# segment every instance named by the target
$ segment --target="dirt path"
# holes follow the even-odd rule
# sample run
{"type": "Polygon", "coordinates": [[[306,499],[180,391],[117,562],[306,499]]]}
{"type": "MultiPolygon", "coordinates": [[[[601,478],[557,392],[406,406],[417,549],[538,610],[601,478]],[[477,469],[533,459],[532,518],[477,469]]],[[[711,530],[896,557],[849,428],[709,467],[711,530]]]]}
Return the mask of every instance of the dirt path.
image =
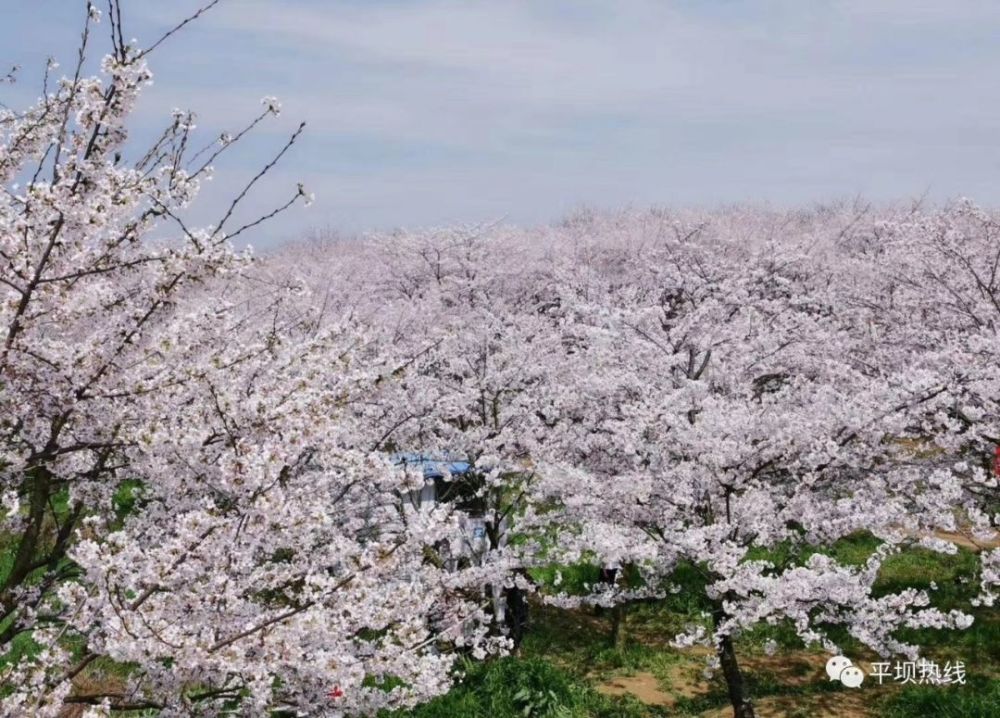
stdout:
{"type": "MultiPolygon", "coordinates": [[[[808,716],[808,718],[869,718],[870,699],[862,692],[840,693],[800,696],[769,697],[753,701],[757,718],[798,718],[808,716]]],[[[702,713],[700,718],[732,718],[732,707],[725,707],[702,713]]]]}
{"type": "MultiPolygon", "coordinates": [[[[596,686],[597,690],[606,695],[618,696],[628,694],[648,705],[673,708],[681,698],[694,698],[707,695],[713,687],[711,681],[703,676],[704,656],[691,654],[688,659],[669,666],[660,678],[647,671],[614,677],[596,686]]],[[[869,686],[856,690],[842,690],[834,692],[804,692],[796,695],[768,696],[754,700],[759,718],[869,718],[873,686],[869,686]]],[[[743,662],[747,672],[767,676],[784,686],[806,688],[824,683],[827,679],[825,672],[826,654],[796,651],[770,657],[764,656],[747,657],[743,662]]],[[[723,706],[702,713],[702,718],[731,718],[731,707],[723,706]]]]}
{"type": "Polygon", "coordinates": [[[977,538],[966,532],[951,532],[939,531],[934,534],[937,537],[961,547],[976,551],[987,549],[991,549],[1000,547],[1000,533],[996,534],[991,538],[985,540],[977,538]]]}
{"type": "Polygon", "coordinates": [[[631,695],[647,705],[651,705],[671,707],[676,704],[676,697],[660,689],[660,681],[650,672],[640,672],[633,675],[616,677],[606,682],[596,686],[597,691],[603,694],[612,696],[631,695]]]}

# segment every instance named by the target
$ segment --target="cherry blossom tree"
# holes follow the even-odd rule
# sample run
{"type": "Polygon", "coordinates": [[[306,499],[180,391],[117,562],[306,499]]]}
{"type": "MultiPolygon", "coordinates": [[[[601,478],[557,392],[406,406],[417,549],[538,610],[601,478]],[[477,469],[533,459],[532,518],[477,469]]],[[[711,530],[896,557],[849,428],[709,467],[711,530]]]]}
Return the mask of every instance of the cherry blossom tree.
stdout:
{"type": "MultiPolygon", "coordinates": [[[[709,619],[677,640],[713,644],[738,716],[753,715],[732,639],[758,622],[790,621],[804,641],[836,649],[826,629],[837,623],[878,652],[915,654],[894,635],[903,626],[965,627],[971,617],[935,610],[928,592],[913,590],[887,596],[872,593],[883,560],[910,543],[953,552],[935,532],[989,524],[984,498],[994,486],[987,459],[994,444],[990,352],[989,297],[976,277],[991,277],[995,248],[981,212],[965,205],[936,214],[914,207],[878,209],[859,203],[790,214],[743,209],[710,214],[653,212],[577,216],[554,228],[528,232],[494,227],[409,233],[292,248],[278,257],[286,272],[310,275],[327,318],[349,315],[367,328],[373,365],[396,382],[379,382],[379,394],[361,410],[373,445],[387,451],[426,451],[468,459],[481,470],[471,488],[481,513],[492,514],[491,542],[505,517],[516,517],[517,553],[493,540],[481,581],[515,586],[526,567],[555,560],[596,560],[626,577],[582,597],[548,597],[552,602],[611,604],[662,597],[679,567],[701,574],[709,619]],[[883,546],[861,567],[840,564],[827,555],[830,545],[862,529],[876,534],[883,546]],[[941,241],[972,223],[978,233],[957,258],[941,241]],[[980,323],[968,319],[958,335],[951,312],[975,306],[980,323]],[[348,286],[332,279],[346,274],[356,279],[348,286]],[[932,274],[946,270],[950,289],[932,274]]],[[[984,553],[984,601],[990,601],[996,574],[995,553],[984,553]]]]}
{"type": "Polygon", "coordinates": [[[871,589],[882,560],[908,538],[950,521],[957,490],[953,474],[900,462],[892,438],[908,437],[914,412],[943,395],[934,378],[914,376],[904,383],[866,364],[858,318],[843,300],[822,242],[800,230],[776,239],[768,222],[736,214],[706,224],[651,217],[585,223],[575,231],[605,237],[624,230],[632,235],[630,251],[604,256],[605,279],[596,299],[575,293],[581,322],[579,347],[560,374],[574,379],[572,390],[553,395],[551,414],[558,419],[539,468],[547,495],[559,498],[570,520],[582,525],[563,545],[568,559],[588,553],[637,566],[649,591],[664,590],[673,570],[685,564],[702,574],[711,622],[677,639],[682,643],[700,640],[713,642],[737,718],[754,715],[734,650],[733,636],[761,621],[789,620],[803,640],[834,648],[823,627],[844,623],[853,636],[882,653],[915,651],[892,636],[898,626],[965,626],[971,617],[929,608],[930,596],[917,590],[876,598],[871,589]],[[886,543],[862,568],[843,566],[817,549],[859,530],[871,531],[886,543]],[[796,558],[784,564],[771,557],[780,545],[796,558]]]}
{"type": "MultiPolygon", "coordinates": [[[[396,377],[366,409],[374,447],[461,456],[484,470],[472,488],[497,530],[500,516],[515,516],[520,536],[551,539],[520,542],[517,554],[491,543],[488,582],[511,582],[525,567],[554,560],[597,560],[631,579],[597,587],[583,601],[605,605],[662,596],[678,567],[690,566],[702,575],[709,620],[678,640],[713,644],[738,716],[753,715],[732,638],[761,621],[790,620],[803,639],[836,650],[825,629],[843,623],[854,637],[883,653],[916,651],[893,637],[899,626],[965,627],[971,617],[935,610],[926,591],[877,596],[871,592],[883,560],[910,542],[953,552],[934,532],[989,522],[980,495],[992,485],[981,449],[978,473],[968,467],[969,426],[991,401],[988,360],[973,325],[946,351],[955,289],[927,291],[928,267],[940,272],[949,264],[936,237],[963,218],[925,213],[920,207],[880,209],[857,203],[792,214],[739,209],[716,214],[651,212],[577,216],[549,230],[526,232],[496,228],[409,233],[288,250],[283,260],[316,275],[327,317],[349,314],[370,329],[381,375],[396,377]],[[860,568],[836,563],[824,549],[860,529],[873,532],[884,545],[860,568]],[[983,358],[974,374],[969,341],[983,358]],[[330,278],[347,274],[357,280],[345,287],[330,278]],[[929,460],[928,441],[946,452],[929,460]],[[498,466],[530,467],[530,471],[495,471],[498,466]]],[[[987,230],[948,276],[981,293],[967,257],[995,257],[987,230]]],[[[986,602],[996,571],[986,553],[983,576],[986,602]]],[[[980,446],[992,446],[987,420],[980,446]]],[[[548,598],[569,605],[581,597],[548,598]]],[[[991,277],[988,260],[976,273],[991,277]]]]}
{"type": "Polygon", "coordinates": [[[494,603],[496,628],[518,643],[526,626],[526,593],[532,589],[526,570],[533,557],[509,542],[513,532],[519,532],[535,473],[531,465],[532,446],[540,432],[537,401],[551,377],[548,363],[537,358],[561,349],[551,318],[539,310],[543,302],[534,290],[538,265],[520,233],[498,227],[477,227],[421,233],[403,233],[372,239],[364,251],[369,271],[363,275],[364,294],[377,297],[377,311],[359,309],[362,300],[350,303],[359,314],[366,314],[380,347],[378,361],[400,381],[383,384],[369,414],[374,447],[384,451],[454,458],[469,464],[468,470],[439,484],[439,503],[466,527],[464,534],[453,537],[444,554],[431,557],[437,563],[471,560],[492,573],[482,590],[498,597],[494,603]],[[469,529],[482,531],[482,542],[470,541],[469,529]]]}
{"type": "Polygon", "coordinates": [[[408,481],[367,443],[359,410],[376,386],[394,381],[365,366],[364,332],[347,318],[321,329],[317,317],[300,313],[293,288],[277,285],[264,295],[246,270],[251,259],[233,251],[231,240],[308,197],[303,187],[258,220],[233,226],[240,207],[260,180],[300,137],[301,127],[235,198],[215,224],[203,229],[189,228],[184,214],[219,157],[281,108],[272,97],[247,127],[193,153],[194,115],[179,111],[152,146],[132,159],[126,121],[152,77],[145,60],[171,35],[216,3],[210,3],[145,49],[124,41],[120,5],[113,0],[108,13],[112,46],[95,78],[83,73],[100,11],[88,4],[80,51],[71,75],[55,80],[50,62],[40,103],[24,112],[1,112],[0,167],[4,184],[0,212],[3,349],[1,354],[3,535],[14,557],[0,584],[3,714],[55,716],[67,705],[90,706],[94,715],[147,706],[165,715],[259,715],[270,710],[362,714],[411,703],[447,690],[457,648],[479,654],[502,643],[484,640],[484,607],[464,596],[482,580],[477,570],[444,572],[424,562],[424,551],[453,527],[441,516],[405,517],[399,498],[408,481]]]}
{"type": "Polygon", "coordinates": [[[908,376],[899,378],[900,384],[917,376],[941,393],[937,401],[922,406],[923,411],[913,417],[912,433],[921,441],[922,465],[936,464],[941,470],[951,471],[961,482],[962,495],[956,497],[956,515],[941,528],[960,532],[983,551],[983,601],[992,604],[997,593],[997,549],[989,549],[1000,527],[997,508],[1000,497],[997,469],[997,448],[1000,443],[1000,406],[997,399],[1000,380],[996,362],[998,312],[1000,308],[1000,228],[996,215],[963,199],[936,212],[906,212],[882,217],[842,243],[847,266],[858,280],[846,297],[865,312],[865,322],[880,339],[869,350],[871,361],[908,367],[908,376]]]}

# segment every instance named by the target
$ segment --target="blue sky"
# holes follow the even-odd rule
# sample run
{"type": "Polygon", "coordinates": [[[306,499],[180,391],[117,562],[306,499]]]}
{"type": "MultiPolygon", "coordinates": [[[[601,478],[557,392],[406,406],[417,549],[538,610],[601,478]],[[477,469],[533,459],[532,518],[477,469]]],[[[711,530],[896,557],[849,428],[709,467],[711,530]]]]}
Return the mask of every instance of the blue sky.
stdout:
{"type": "MultiPolygon", "coordinates": [[[[315,205],[285,217],[252,240],[263,247],[300,234],[312,225],[349,231],[498,220],[529,224],[553,221],[581,206],[714,205],[744,201],[791,205],[864,195],[877,201],[924,195],[940,200],[963,195],[994,205],[1000,194],[1000,42],[1000,4],[991,0],[449,0],[226,0],[151,59],[156,78],[136,121],[147,132],[178,106],[197,110],[206,137],[237,127],[258,109],[261,96],[277,95],[285,106],[281,118],[224,164],[196,214],[206,222],[302,119],[310,125],[301,143],[258,195],[261,210],[302,180],[318,196],[315,205]]],[[[0,89],[0,100],[11,104],[32,98],[46,54],[70,66],[83,3],[66,0],[12,3],[0,28],[0,62],[24,66],[18,86],[0,89]]],[[[200,4],[194,0],[124,0],[126,31],[143,45],[200,4]]]]}

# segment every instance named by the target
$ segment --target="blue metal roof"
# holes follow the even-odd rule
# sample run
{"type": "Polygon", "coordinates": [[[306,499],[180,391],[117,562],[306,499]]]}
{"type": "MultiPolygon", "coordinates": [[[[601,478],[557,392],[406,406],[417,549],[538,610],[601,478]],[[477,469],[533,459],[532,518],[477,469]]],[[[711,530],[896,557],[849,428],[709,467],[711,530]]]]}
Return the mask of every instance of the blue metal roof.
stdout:
{"type": "Polygon", "coordinates": [[[424,478],[429,479],[444,478],[449,475],[461,475],[466,473],[471,469],[471,465],[466,461],[444,456],[435,457],[417,453],[398,453],[391,456],[393,463],[400,465],[422,465],[424,478]]]}

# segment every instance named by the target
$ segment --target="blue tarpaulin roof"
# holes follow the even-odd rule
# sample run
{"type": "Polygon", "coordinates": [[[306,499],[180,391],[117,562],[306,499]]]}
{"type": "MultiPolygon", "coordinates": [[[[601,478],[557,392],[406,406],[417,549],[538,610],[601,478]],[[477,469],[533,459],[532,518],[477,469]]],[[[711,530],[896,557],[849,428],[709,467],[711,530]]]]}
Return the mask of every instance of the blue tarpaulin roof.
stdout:
{"type": "Polygon", "coordinates": [[[468,472],[471,467],[468,462],[445,456],[432,456],[415,453],[402,453],[391,456],[393,463],[400,465],[422,465],[424,479],[444,478],[448,475],[461,475],[468,472]]]}

